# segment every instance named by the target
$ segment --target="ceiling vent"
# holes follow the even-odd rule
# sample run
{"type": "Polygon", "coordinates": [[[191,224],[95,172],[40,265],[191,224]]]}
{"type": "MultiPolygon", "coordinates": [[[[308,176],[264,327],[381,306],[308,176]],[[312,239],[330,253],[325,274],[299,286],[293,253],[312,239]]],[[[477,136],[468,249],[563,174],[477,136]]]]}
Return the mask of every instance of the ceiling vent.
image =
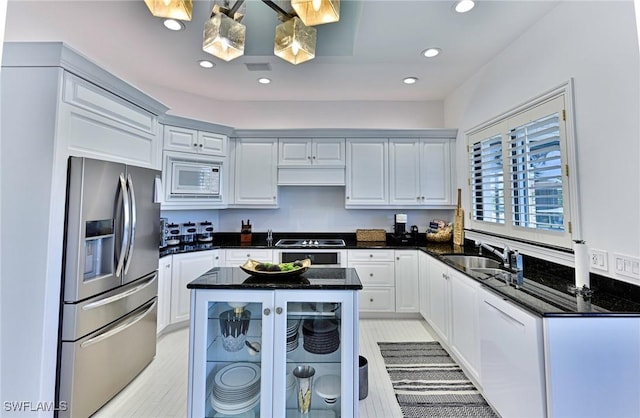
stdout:
{"type": "Polygon", "coordinates": [[[246,68],[247,66],[248,71],[271,71],[271,67],[269,63],[246,63],[246,68]]]}

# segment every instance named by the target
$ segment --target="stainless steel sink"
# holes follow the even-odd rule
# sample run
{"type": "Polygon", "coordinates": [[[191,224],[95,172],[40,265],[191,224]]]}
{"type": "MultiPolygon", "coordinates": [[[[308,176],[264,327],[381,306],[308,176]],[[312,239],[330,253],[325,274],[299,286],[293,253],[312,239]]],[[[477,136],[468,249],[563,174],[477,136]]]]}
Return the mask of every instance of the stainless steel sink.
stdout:
{"type": "Polygon", "coordinates": [[[445,255],[442,257],[468,270],[471,269],[495,269],[499,268],[501,263],[495,260],[486,257],[465,255],[445,255]]]}

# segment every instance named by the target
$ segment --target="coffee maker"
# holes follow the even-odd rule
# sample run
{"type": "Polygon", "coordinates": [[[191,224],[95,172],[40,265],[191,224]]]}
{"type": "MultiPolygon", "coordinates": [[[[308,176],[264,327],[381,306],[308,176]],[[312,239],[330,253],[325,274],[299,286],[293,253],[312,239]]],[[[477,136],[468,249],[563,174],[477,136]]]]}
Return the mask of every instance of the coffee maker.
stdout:
{"type": "Polygon", "coordinates": [[[392,239],[396,244],[405,245],[414,245],[416,241],[415,236],[406,230],[407,218],[407,214],[397,213],[394,217],[394,225],[393,230],[392,239]]]}

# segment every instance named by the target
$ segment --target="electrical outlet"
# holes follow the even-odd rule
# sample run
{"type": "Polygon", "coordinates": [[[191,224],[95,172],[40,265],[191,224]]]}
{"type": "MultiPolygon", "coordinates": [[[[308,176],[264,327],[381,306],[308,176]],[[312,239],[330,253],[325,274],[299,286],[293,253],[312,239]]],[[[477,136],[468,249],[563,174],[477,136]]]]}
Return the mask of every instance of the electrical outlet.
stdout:
{"type": "Polygon", "coordinates": [[[606,251],[594,249],[590,249],[589,264],[591,269],[601,270],[604,271],[608,271],[608,255],[606,251]]]}
{"type": "Polygon", "coordinates": [[[614,269],[615,273],[621,275],[632,278],[636,279],[640,279],[640,259],[634,257],[618,254],[614,254],[614,262],[615,264],[614,269]]]}

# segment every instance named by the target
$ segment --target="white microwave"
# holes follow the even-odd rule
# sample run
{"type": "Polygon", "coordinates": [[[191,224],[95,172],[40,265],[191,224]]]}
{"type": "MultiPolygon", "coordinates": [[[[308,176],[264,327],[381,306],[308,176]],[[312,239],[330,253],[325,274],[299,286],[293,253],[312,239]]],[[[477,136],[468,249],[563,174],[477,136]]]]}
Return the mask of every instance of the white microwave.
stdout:
{"type": "Polygon", "coordinates": [[[201,160],[169,156],[165,168],[168,172],[164,178],[170,183],[166,186],[169,192],[167,198],[172,199],[199,198],[205,199],[221,198],[222,163],[218,162],[213,162],[201,160]]]}

